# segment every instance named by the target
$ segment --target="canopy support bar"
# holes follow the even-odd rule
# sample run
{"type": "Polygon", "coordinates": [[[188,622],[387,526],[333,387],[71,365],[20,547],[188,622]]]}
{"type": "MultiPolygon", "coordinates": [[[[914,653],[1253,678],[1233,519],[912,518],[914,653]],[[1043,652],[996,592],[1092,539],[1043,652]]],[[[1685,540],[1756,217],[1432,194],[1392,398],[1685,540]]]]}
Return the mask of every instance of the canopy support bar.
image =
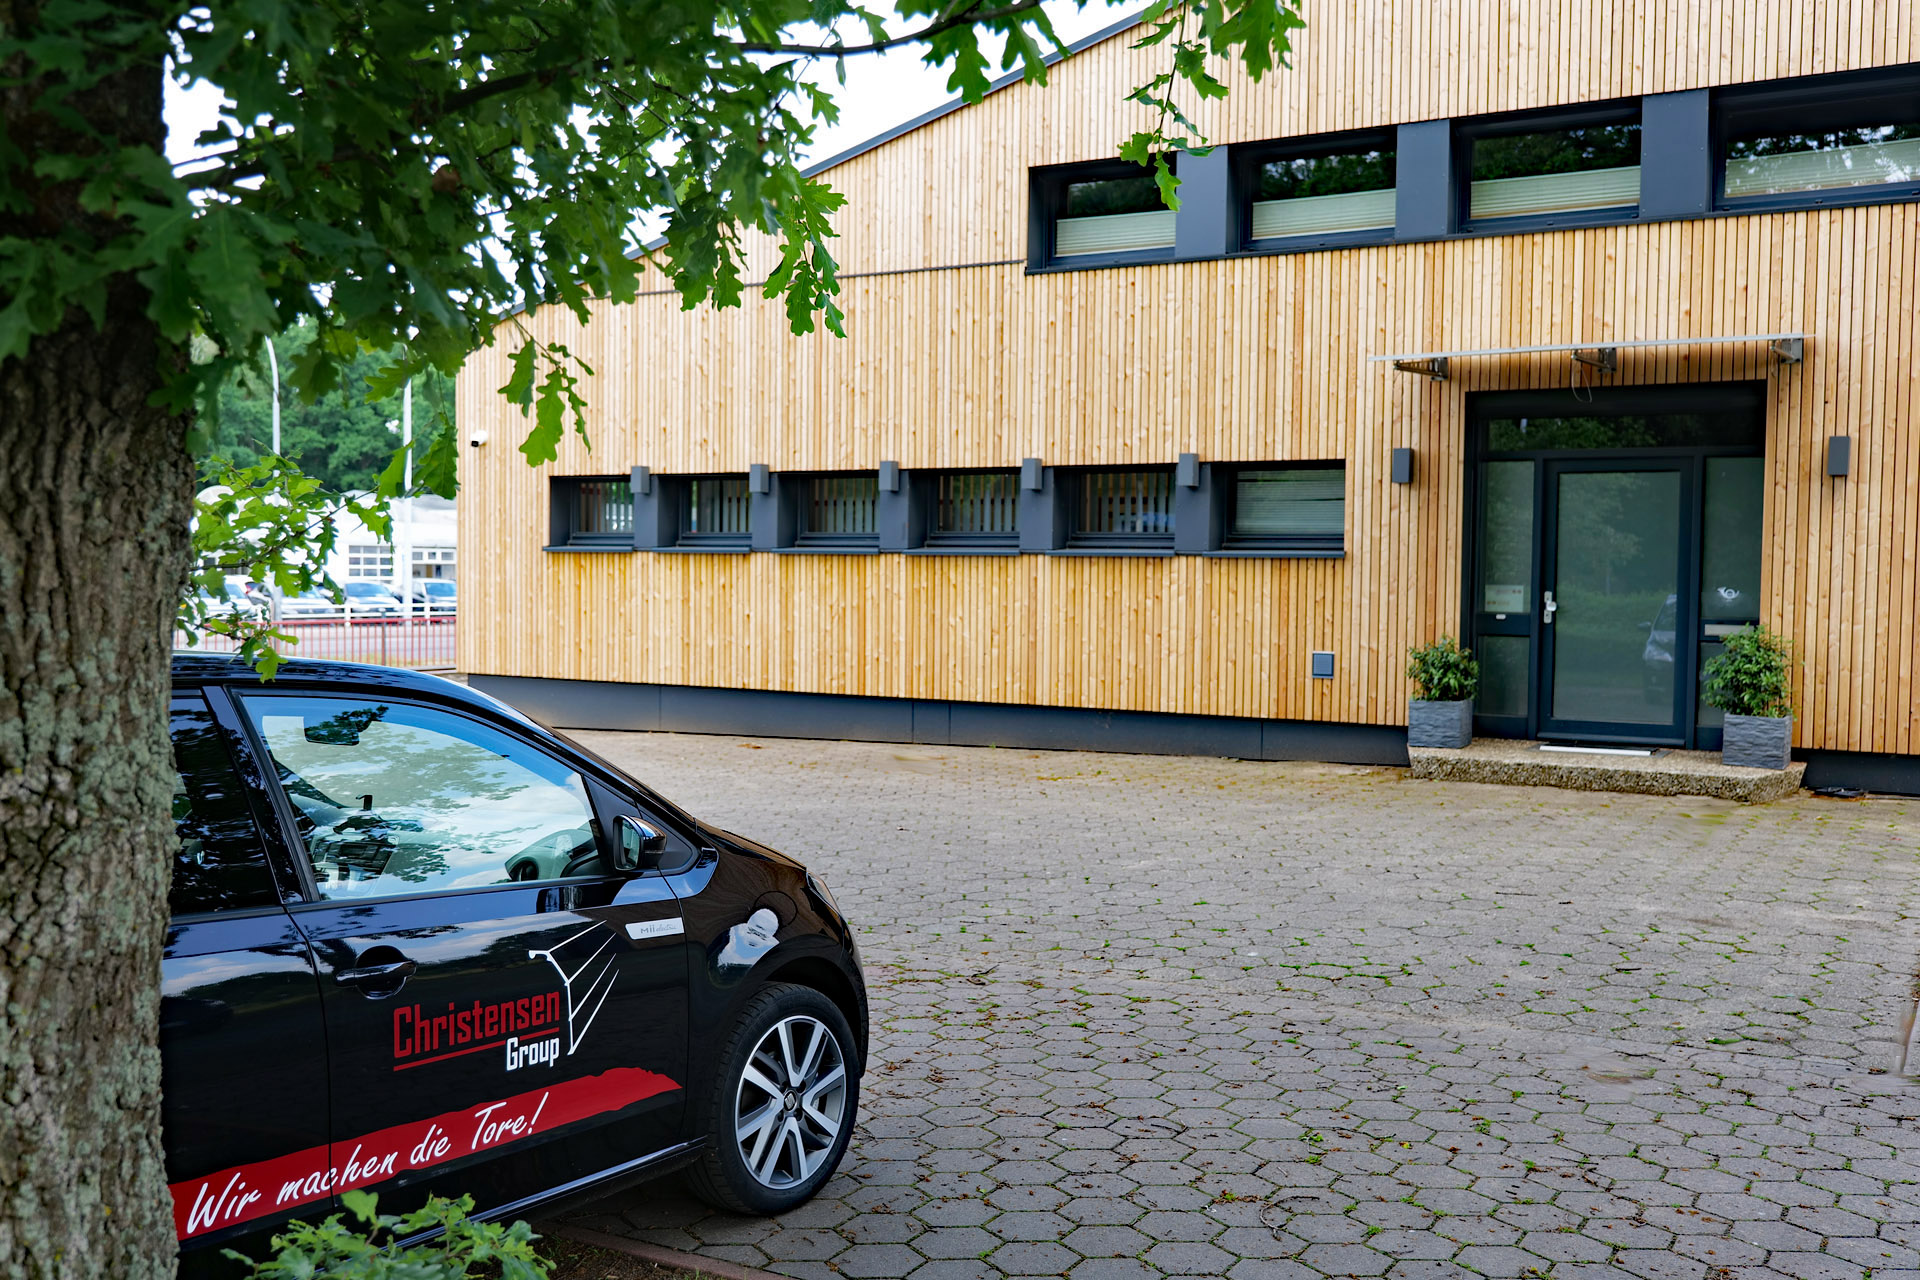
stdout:
{"type": "Polygon", "coordinates": [[[1803,333],[1771,333],[1767,334],[1733,335],[1555,344],[1533,346],[1392,354],[1368,357],[1373,362],[1388,362],[1398,371],[1418,374],[1437,381],[1449,377],[1449,362],[1456,358],[1511,356],[1567,353],[1575,363],[1614,373],[1619,367],[1619,351],[1629,349],[1744,343],[1765,343],[1770,354],[1783,366],[1803,363],[1807,339],[1814,335],[1803,333]]]}

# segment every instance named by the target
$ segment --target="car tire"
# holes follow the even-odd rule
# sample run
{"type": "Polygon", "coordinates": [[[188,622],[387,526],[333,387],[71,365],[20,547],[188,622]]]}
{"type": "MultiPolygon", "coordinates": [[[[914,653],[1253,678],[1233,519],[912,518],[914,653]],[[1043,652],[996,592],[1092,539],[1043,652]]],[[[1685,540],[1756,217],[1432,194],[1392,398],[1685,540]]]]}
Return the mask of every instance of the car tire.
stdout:
{"type": "Polygon", "coordinates": [[[757,992],[742,1009],[715,1065],[701,1129],[707,1136],[707,1148],[685,1174],[689,1190],[717,1209],[750,1216],[776,1216],[807,1202],[834,1173],[847,1149],[856,1118],[861,1067],[852,1030],[838,1006],[814,988],[774,983],[757,992]]]}

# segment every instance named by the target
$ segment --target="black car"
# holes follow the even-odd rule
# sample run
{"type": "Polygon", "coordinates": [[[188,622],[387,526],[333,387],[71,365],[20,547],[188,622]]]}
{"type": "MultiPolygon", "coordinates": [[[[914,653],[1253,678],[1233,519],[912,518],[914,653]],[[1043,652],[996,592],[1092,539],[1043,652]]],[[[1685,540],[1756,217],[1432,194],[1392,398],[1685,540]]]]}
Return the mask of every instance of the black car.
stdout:
{"type": "Polygon", "coordinates": [[[488,697],[447,680],[384,668],[293,660],[268,683],[231,658],[178,655],[173,662],[174,816],[179,836],[163,974],[162,1027],[165,1151],[185,1275],[219,1274],[223,1247],[264,1257],[268,1237],[290,1220],[334,1213],[344,1189],[377,1191],[382,1211],[404,1211],[434,1194],[474,1196],[481,1216],[518,1216],[684,1167],[691,1187],[717,1206],[747,1214],[779,1213],[813,1196],[842,1159],[853,1126],[867,1037],[866,992],[852,933],[824,885],[791,859],[700,822],[588,751],[488,697]]]}

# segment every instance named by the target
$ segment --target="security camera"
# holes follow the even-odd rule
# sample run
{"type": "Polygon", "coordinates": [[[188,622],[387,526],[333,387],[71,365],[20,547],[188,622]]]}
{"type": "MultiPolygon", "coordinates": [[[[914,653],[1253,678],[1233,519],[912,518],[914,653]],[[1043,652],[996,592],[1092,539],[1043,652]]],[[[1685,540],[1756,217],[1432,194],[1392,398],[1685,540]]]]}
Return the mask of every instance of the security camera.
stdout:
{"type": "Polygon", "coordinates": [[[479,447],[485,445],[489,438],[486,429],[475,429],[468,432],[467,441],[470,447],[479,447]]]}

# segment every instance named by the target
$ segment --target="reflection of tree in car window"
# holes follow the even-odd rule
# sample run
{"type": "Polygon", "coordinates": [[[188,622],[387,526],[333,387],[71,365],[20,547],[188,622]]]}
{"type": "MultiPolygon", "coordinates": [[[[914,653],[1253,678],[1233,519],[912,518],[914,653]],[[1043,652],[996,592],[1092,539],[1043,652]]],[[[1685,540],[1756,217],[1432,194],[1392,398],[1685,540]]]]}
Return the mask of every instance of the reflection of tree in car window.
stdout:
{"type": "Polygon", "coordinates": [[[519,880],[543,880],[599,872],[599,850],[583,785],[577,774],[536,750],[462,717],[424,707],[329,698],[262,695],[245,699],[278,767],[290,802],[302,816],[302,830],[322,893],[329,898],[371,896],[420,888],[451,891],[519,880]]]}

